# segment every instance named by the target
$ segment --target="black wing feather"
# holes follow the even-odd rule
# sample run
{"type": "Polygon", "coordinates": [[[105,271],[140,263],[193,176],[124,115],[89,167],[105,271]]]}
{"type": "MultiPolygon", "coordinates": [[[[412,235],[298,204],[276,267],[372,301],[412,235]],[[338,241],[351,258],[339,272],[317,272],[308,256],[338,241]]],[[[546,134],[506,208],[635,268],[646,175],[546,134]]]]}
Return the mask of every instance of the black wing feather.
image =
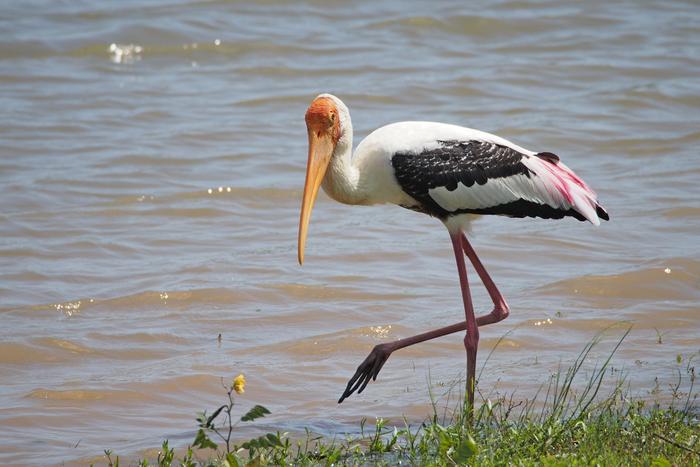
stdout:
{"type": "MultiPolygon", "coordinates": [[[[439,147],[418,153],[396,153],[391,160],[397,181],[404,191],[417,201],[418,205],[405,207],[443,219],[453,215],[465,213],[506,215],[513,217],[535,217],[559,219],[568,215],[580,220],[586,220],[583,216],[573,209],[564,210],[522,199],[486,208],[476,209],[460,209],[456,211],[448,211],[439,205],[429,194],[429,190],[439,187],[444,187],[450,191],[454,191],[460,182],[468,187],[485,184],[491,179],[522,175],[528,177],[535,176],[522,162],[523,158],[529,156],[509,147],[482,141],[438,141],[439,147]]],[[[551,163],[558,161],[558,156],[551,153],[541,153],[543,159],[551,163]]]]}

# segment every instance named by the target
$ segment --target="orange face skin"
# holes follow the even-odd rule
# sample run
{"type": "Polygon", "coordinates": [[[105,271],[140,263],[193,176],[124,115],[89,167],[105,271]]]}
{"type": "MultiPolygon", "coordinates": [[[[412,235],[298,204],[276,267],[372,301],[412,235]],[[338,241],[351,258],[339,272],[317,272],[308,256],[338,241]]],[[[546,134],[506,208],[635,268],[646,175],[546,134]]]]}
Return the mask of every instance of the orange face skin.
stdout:
{"type": "Polygon", "coordinates": [[[327,97],[318,97],[311,104],[307,110],[305,117],[307,127],[309,146],[305,185],[304,189],[300,216],[298,240],[298,263],[303,265],[305,245],[309,222],[314,203],[334,151],[340,136],[340,123],[337,108],[333,100],[327,97]]]}
{"type": "Polygon", "coordinates": [[[319,138],[325,133],[329,133],[335,144],[340,136],[340,125],[337,108],[333,100],[327,97],[319,97],[314,100],[309,107],[305,115],[305,119],[310,138],[312,133],[319,138]]]}

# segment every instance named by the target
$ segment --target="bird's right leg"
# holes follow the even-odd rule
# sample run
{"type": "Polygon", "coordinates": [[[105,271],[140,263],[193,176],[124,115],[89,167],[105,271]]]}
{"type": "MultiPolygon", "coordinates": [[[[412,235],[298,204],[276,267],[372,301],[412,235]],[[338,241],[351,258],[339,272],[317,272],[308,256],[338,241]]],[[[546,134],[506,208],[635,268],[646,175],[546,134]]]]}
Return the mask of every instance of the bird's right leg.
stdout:
{"type": "Polygon", "coordinates": [[[509,316],[509,308],[505,300],[481,262],[467,238],[463,233],[461,238],[463,251],[474,267],[486,289],[494,305],[494,309],[487,315],[477,318],[477,322],[479,326],[496,323],[501,321],[509,316]]]}
{"type": "MultiPolygon", "coordinates": [[[[376,381],[377,375],[393,352],[402,348],[457,332],[466,330],[466,320],[452,325],[394,341],[376,345],[365,360],[359,365],[355,373],[348,383],[344,392],[337,403],[340,403],[356,391],[361,394],[371,379],[376,381]]],[[[476,317],[476,323],[478,327],[499,322],[509,316],[509,308],[505,300],[481,262],[465,235],[462,235],[462,249],[474,267],[494,304],[494,308],[489,314],[476,317]]]]}
{"type": "Polygon", "coordinates": [[[390,342],[376,345],[368,356],[358,367],[355,373],[348,383],[344,392],[338,401],[339,404],[357,390],[359,395],[365,388],[371,379],[376,381],[378,373],[393,352],[402,348],[456,332],[466,330],[466,321],[455,324],[431,331],[390,342]]]}
{"type": "MultiPolygon", "coordinates": [[[[344,392],[337,403],[342,403],[346,398],[356,391],[360,394],[365,388],[370,380],[376,380],[378,374],[392,353],[399,349],[423,342],[447,335],[466,330],[466,321],[462,321],[445,327],[401,339],[392,342],[382,343],[375,346],[367,357],[358,367],[355,373],[348,383],[344,392]]],[[[501,320],[494,320],[493,313],[481,316],[476,318],[476,322],[479,327],[494,323],[501,320]]]]}

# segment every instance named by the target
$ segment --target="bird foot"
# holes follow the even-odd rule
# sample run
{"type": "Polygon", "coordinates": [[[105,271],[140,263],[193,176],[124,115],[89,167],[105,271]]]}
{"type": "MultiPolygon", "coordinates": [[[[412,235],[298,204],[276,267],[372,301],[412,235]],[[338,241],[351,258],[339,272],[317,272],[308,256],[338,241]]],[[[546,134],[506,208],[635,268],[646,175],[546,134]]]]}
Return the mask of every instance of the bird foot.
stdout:
{"type": "Polygon", "coordinates": [[[390,344],[378,344],[372,350],[368,356],[358,367],[355,373],[348,383],[344,392],[338,401],[340,403],[356,391],[361,394],[371,379],[376,381],[377,375],[393,351],[390,344]]]}

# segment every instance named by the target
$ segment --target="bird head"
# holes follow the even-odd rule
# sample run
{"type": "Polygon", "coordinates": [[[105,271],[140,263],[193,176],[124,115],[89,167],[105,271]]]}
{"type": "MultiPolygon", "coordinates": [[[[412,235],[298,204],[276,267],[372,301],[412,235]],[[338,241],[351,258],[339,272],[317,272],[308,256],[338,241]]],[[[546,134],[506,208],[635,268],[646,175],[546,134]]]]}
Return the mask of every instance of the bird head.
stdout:
{"type": "Polygon", "coordinates": [[[303,265],[305,244],[307,233],[308,225],[315,200],[341,134],[339,110],[334,99],[328,95],[321,95],[314,99],[306,112],[305,118],[309,145],[305,184],[303,194],[299,226],[298,241],[298,263],[303,265]]]}

